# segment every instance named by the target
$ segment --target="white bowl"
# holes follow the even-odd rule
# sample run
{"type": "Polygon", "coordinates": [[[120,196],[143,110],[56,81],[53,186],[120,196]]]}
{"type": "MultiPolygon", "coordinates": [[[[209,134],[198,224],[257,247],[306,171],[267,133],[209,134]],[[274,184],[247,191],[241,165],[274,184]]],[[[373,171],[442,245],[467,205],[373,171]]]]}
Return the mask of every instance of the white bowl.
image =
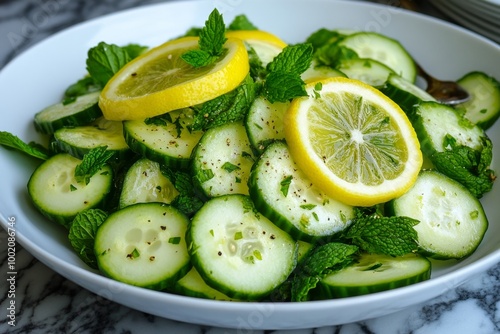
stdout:
{"type": "MultiPolygon", "coordinates": [[[[378,31],[400,40],[415,58],[432,74],[442,79],[457,79],[468,71],[480,70],[500,78],[500,47],[486,39],[457,27],[432,18],[389,7],[359,2],[316,0],[301,1],[297,0],[221,0],[217,1],[183,1],[150,6],[125,11],[80,24],[50,37],[19,56],[5,67],[0,74],[0,111],[0,129],[14,133],[26,141],[41,139],[32,126],[33,113],[59,100],[66,87],[85,74],[86,51],[101,41],[121,45],[134,42],[152,46],[182,34],[191,26],[202,26],[215,4],[223,14],[227,24],[235,15],[244,14],[261,29],[271,31],[291,43],[300,42],[321,27],[378,31]]],[[[9,228],[9,220],[15,219],[16,240],[38,259],[62,275],[85,288],[113,301],[151,314],[182,321],[215,326],[245,329],[288,329],[317,327],[358,321],[389,314],[440,295],[500,261],[500,224],[500,207],[497,202],[500,190],[498,186],[482,199],[490,222],[490,227],[481,245],[473,255],[463,261],[435,262],[431,280],[403,288],[354,298],[298,303],[257,303],[221,302],[186,297],[134,287],[105,278],[82,263],[70,247],[64,230],[43,218],[31,205],[26,190],[26,183],[38,161],[0,147],[1,192],[0,197],[1,224],[5,229],[9,228]]],[[[495,145],[494,156],[500,156],[500,122],[488,132],[495,145]]]]}

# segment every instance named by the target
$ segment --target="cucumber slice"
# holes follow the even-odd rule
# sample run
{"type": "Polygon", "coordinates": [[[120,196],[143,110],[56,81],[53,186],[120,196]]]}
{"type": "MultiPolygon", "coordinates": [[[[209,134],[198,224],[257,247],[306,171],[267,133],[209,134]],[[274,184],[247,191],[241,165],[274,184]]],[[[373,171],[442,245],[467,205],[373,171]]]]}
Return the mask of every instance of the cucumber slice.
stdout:
{"type": "Polygon", "coordinates": [[[295,242],[288,234],[281,230],[265,217],[257,213],[249,197],[242,195],[227,195],[210,199],[194,216],[187,234],[188,244],[192,262],[194,266],[208,285],[232,298],[246,300],[258,300],[269,294],[275,288],[285,281],[295,267],[297,254],[297,246],[295,242]]]}
{"type": "Polygon", "coordinates": [[[193,119],[193,111],[187,107],[186,109],[176,110],[160,117],[148,120],[148,125],[145,120],[124,121],[124,132],[125,140],[130,147],[132,151],[151,160],[170,167],[174,169],[184,169],[189,167],[191,161],[190,158],[193,149],[197,144],[203,133],[202,131],[190,131],[189,127],[192,123],[193,119]]]}
{"type": "Polygon", "coordinates": [[[329,77],[346,77],[346,74],[337,69],[331,68],[330,66],[322,65],[318,65],[314,59],[309,68],[304,72],[301,75],[302,80],[307,81],[311,81],[329,77]]]}
{"type": "Polygon", "coordinates": [[[411,56],[400,42],[387,36],[374,32],[360,32],[348,35],[339,42],[339,45],[346,47],[356,52],[360,58],[368,58],[376,60],[382,63],[407,80],[413,83],[416,79],[417,71],[415,63],[411,56]]]}
{"type": "Polygon", "coordinates": [[[327,196],[315,186],[311,182],[300,170],[291,157],[287,145],[282,142],[276,142],[268,146],[254,166],[248,183],[250,195],[257,209],[265,216],[296,239],[311,242],[318,238],[331,236],[347,228],[354,217],[354,208],[327,196]]]}
{"type": "Polygon", "coordinates": [[[424,281],[430,278],[431,270],[431,261],[420,255],[410,253],[400,257],[393,257],[385,255],[371,254],[363,253],[357,262],[337,272],[328,275],[320,281],[317,288],[311,292],[313,299],[328,299],[358,296],[402,287],[424,281]]]}
{"type": "Polygon", "coordinates": [[[436,171],[422,171],[413,187],[404,195],[392,201],[387,204],[387,213],[399,216],[407,216],[419,220],[419,224],[414,227],[418,234],[418,242],[423,254],[438,259],[460,259],[472,254],[479,245],[488,227],[488,221],[480,201],[466,188],[458,182],[436,171]]]}
{"type": "Polygon", "coordinates": [[[436,101],[434,97],[433,97],[424,90],[416,85],[408,81],[402,77],[396,74],[390,74],[385,84],[379,90],[386,95],[399,105],[412,120],[415,106],[419,104],[423,101],[436,101]]]}
{"type": "Polygon", "coordinates": [[[483,129],[465,120],[453,107],[435,102],[430,101],[426,102],[422,102],[415,110],[414,118],[412,122],[420,142],[422,151],[426,155],[430,157],[437,152],[443,152],[447,149],[445,139],[448,135],[456,139],[456,144],[469,147],[474,150],[482,151],[483,145],[483,139],[486,135],[483,129]]]}
{"type": "Polygon", "coordinates": [[[51,220],[69,228],[72,221],[78,212],[92,208],[102,208],[106,202],[113,185],[113,173],[111,167],[107,165],[98,173],[92,176],[88,184],[77,182],[74,176],[76,166],[80,164],[80,160],[68,154],[56,154],[38,166],[31,176],[27,185],[29,195],[35,207],[45,216],[51,220]]]}
{"type": "Polygon", "coordinates": [[[283,116],[289,106],[290,102],[279,102],[271,103],[263,97],[259,95],[253,102],[249,110],[245,120],[245,126],[250,143],[256,152],[262,153],[268,144],[276,140],[284,140],[283,116]]]}
{"type": "Polygon", "coordinates": [[[139,203],[111,213],[97,231],[94,248],[99,268],[105,275],[122,282],[141,287],[161,290],[173,287],[176,281],[187,273],[191,267],[185,239],[185,234],[190,220],[174,207],[161,203],[139,203]]]}
{"type": "Polygon", "coordinates": [[[183,295],[188,296],[207,299],[218,300],[234,301],[234,299],[230,298],[224,294],[217,290],[207,285],[196,269],[193,267],[185,276],[178,280],[174,287],[174,291],[183,295]]]}
{"type": "Polygon", "coordinates": [[[500,82],[483,72],[475,71],[467,74],[457,81],[459,84],[471,94],[471,99],[464,103],[456,107],[465,111],[464,117],[471,121],[473,123],[478,125],[484,129],[491,127],[500,116],[500,82]]]}
{"type": "Polygon", "coordinates": [[[169,179],[162,174],[159,163],[150,160],[146,158],[142,158],[135,162],[128,170],[125,175],[119,200],[119,207],[122,208],[136,203],[159,202],[169,204],[176,198],[179,193],[169,179]]]}
{"type": "Polygon", "coordinates": [[[395,72],[392,69],[380,62],[373,59],[355,58],[357,59],[342,60],[335,68],[344,73],[349,78],[359,80],[372,86],[377,87],[382,86],[387,80],[389,76],[395,72]]]}
{"type": "Polygon", "coordinates": [[[61,128],[55,132],[51,141],[51,149],[56,152],[61,152],[68,153],[80,159],[93,148],[107,145],[107,149],[115,152],[115,156],[119,159],[127,157],[131,152],[123,136],[122,122],[114,121],[109,121],[101,117],[90,125],[68,128],[61,128]]]}
{"type": "Polygon", "coordinates": [[[52,134],[57,130],[64,127],[70,127],[86,125],[92,122],[103,115],[99,107],[98,103],[100,92],[95,92],[77,97],[75,101],[69,104],[57,103],[50,106],[35,114],[34,121],[35,129],[40,132],[46,134],[52,134]]]}
{"type": "Polygon", "coordinates": [[[247,182],[254,159],[252,149],[244,126],[242,122],[232,122],[207,130],[202,137],[193,152],[192,165],[194,180],[197,185],[206,197],[214,197],[229,194],[248,194],[248,189],[247,182]]]}

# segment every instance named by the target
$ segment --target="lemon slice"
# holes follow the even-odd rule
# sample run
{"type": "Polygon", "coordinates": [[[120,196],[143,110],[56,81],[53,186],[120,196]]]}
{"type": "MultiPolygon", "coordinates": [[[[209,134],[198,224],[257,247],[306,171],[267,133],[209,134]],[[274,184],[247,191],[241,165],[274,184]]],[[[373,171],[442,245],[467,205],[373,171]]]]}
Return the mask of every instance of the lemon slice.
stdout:
{"type": "Polygon", "coordinates": [[[388,201],[405,193],[414,183],[421,168],[422,160],[420,145],[415,132],[406,115],[397,104],[376,89],[357,80],[339,77],[308,83],[305,88],[310,96],[293,100],[284,117],[285,137],[292,155],[299,166],[312,182],[330,196],[350,205],[359,206],[369,206],[388,201]]]}
{"type": "Polygon", "coordinates": [[[240,39],[247,43],[251,48],[253,48],[259,57],[263,64],[264,67],[275,58],[287,45],[287,43],[275,35],[266,31],[260,30],[236,30],[232,31],[227,31],[225,36],[229,38],[231,37],[240,39]]]}
{"type": "Polygon", "coordinates": [[[193,67],[181,59],[181,55],[190,50],[198,48],[198,37],[185,37],[167,42],[149,51],[130,62],[114,75],[101,92],[99,104],[105,118],[112,120],[138,120],[163,114],[170,111],[187,107],[202,103],[215,98],[236,88],[243,80],[249,71],[248,55],[244,44],[240,39],[228,38],[224,46],[226,50],[223,56],[213,64],[201,67],[193,67]]]}

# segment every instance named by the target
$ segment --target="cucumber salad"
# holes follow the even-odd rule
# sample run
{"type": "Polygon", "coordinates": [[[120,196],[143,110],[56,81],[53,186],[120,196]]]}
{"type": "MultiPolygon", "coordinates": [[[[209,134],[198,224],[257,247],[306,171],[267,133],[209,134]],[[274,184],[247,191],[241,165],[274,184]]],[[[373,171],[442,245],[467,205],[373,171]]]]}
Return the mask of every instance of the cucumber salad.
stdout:
{"type": "Polygon", "coordinates": [[[439,102],[419,84],[415,61],[400,42],[379,33],[325,28],[312,32],[302,43],[288,44],[277,36],[259,29],[243,14],[227,24],[215,9],[202,27],[192,27],[184,35],[156,47],[131,44],[118,46],[104,41],[89,50],[85,65],[88,74],[61,92],[61,101],[34,112],[34,127],[47,144],[26,143],[8,131],[0,131],[0,145],[22,151],[40,162],[27,182],[27,192],[36,210],[67,232],[70,243],[83,262],[110,278],[136,286],[194,297],[219,300],[295,302],[357,296],[415,284],[430,279],[433,262],[462,260],[478,248],[489,225],[480,198],[492,189],[496,176],[492,168],[492,143],[486,132],[500,116],[500,82],[486,73],[478,71],[457,75],[457,81],[472,95],[469,101],[453,106],[439,102]],[[343,187],[350,191],[363,181],[370,187],[393,187],[388,179],[407,178],[391,196],[378,201],[359,191],[347,198],[316,179],[305,161],[309,150],[300,155],[293,145],[304,140],[304,132],[315,146],[333,147],[335,156],[321,156],[324,163],[341,153],[346,162],[338,173],[349,180],[365,175],[343,187]],[[309,105],[343,109],[334,119],[334,126],[320,127],[328,139],[333,130],[343,133],[328,141],[291,127],[291,112],[309,105]],[[389,125],[397,122],[408,122],[417,147],[405,145],[411,136],[390,137],[389,125]],[[363,111],[363,129],[345,131],[368,102],[367,113],[363,111]],[[346,86],[352,89],[330,100],[334,94],[329,89],[346,86]],[[416,177],[408,179],[400,169],[414,167],[416,177]],[[382,172],[358,162],[366,159],[373,166],[390,166],[382,172]],[[371,146],[379,148],[382,154],[372,156],[371,146]],[[380,98],[388,104],[368,104],[380,98]],[[340,143],[355,143],[352,150],[340,143]],[[373,140],[363,130],[373,131],[373,140]],[[384,108],[396,109],[386,115],[384,108]]]}

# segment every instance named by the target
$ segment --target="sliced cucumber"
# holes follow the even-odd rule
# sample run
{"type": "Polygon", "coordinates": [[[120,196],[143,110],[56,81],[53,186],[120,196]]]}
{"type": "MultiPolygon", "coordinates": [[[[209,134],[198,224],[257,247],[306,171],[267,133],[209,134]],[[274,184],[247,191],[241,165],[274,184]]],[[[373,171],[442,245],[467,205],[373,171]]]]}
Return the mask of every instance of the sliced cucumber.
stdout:
{"type": "Polygon", "coordinates": [[[413,118],[412,114],[413,114],[415,106],[419,104],[423,101],[436,101],[434,97],[433,97],[421,88],[398,75],[394,73],[390,75],[384,85],[380,88],[381,92],[385,94],[400,106],[410,118],[413,118]]]}
{"type": "Polygon", "coordinates": [[[51,220],[56,222],[68,228],[78,212],[92,208],[99,208],[103,207],[109,195],[113,185],[113,173],[111,167],[107,165],[100,171],[91,178],[88,184],[78,182],[74,176],[76,166],[80,164],[80,160],[68,154],[56,154],[37,167],[28,181],[28,192],[34,205],[40,212],[51,220]]]}
{"type": "Polygon", "coordinates": [[[328,299],[358,296],[402,287],[424,281],[430,278],[431,270],[431,262],[423,256],[411,253],[398,257],[393,257],[385,255],[371,254],[363,253],[357,262],[342,270],[328,275],[320,281],[317,288],[312,291],[312,298],[317,299],[328,299]]]}
{"type": "Polygon", "coordinates": [[[114,212],[107,218],[97,231],[94,248],[99,268],[105,275],[122,282],[141,287],[161,290],[173,287],[176,281],[190,270],[191,266],[187,249],[185,235],[190,220],[174,207],[161,203],[139,203],[114,212]]]}
{"type": "Polygon", "coordinates": [[[418,234],[418,243],[424,255],[439,259],[460,259],[472,254],[479,245],[488,227],[488,221],[480,201],[471,194],[469,190],[459,183],[436,171],[422,171],[413,187],[404,195],[388,203],[387,208],[389,214],[411,217],[421,222],[414,227],[418,234]]]}
{"type": "Polygon", "coordinates": [[[374,32],[358,32],[353,34],[348,35],[339,42],[339,45],[346,47],[356,52],[360,58],[370,58],[378,61],[384,64],[395,72],[411,82],[415,82],[417,73],[415,62],[402,44],[396,40],[384,35],[374,32]]]}
{"type": "Polygon", "coordinates": [[[348,227],[354,215],[354,208],[337,201],[327,196],[309,180],[292,159],[286,144],[282,142],[275,142],[266,149],[255,164],[248,183],[250,195],[257,209],[265,216],[297,240],[312,241],[321,237],[332,236],[348,227]]]}
{"type": "Polygon", "coordinates": [[[468,91],[471,96],[470,100],[456,107],[466,110],[465,111],[465,118],[469,119],[471,122],[480,126],[484,129],[491,127],[500,116],[500,82],[483,72],[475,71],[465,75],[457,81],[462,87],[468,91]]]}
{"type": "Polygon", "coordinates": [[[247,300],[257,300],[267,295],[290,275],[296,263],[297,251],[297,246],[295,242],[288,234],[281,230],[266,218],[256,212],[252,202],[248,196],[240,195],[227,195],[210,199],[194,216],[187,234],[188,243],[192,261],[194,266],[207,284],[232,298],[247,300]]]}
{"type": "Polygon", "coordinates": [[[323,65],[319,65],[313,60],[309,68],[304,72],[301,75],[302,80],[306,81],[310,81],[330,77],[346,77],[346,74],[337,69],[335,69],[329,66],[323,65]]]}
{"type": "Polygon", "coordinates": [[[147,158],[175,169],[179,168],[183,169],[189,167],[190,163],[190,157],[193,149],[197,144],[203,133],[202,131],[190,131],[189,127],[193,121],[193,113],[191,109],[181,109],[169,113],[161,117],[144,121],[145,120],[124,121],[124,134],[126,142],[134,152],[147,158]]]}
{"type": "Polygon", "coordinates": [[[466,146],[479,151],[483,149],[483,138],[486,136],[483,129],[478,126],[471,123],[463,118],[453,107],[435,102],[429,101],[420,103],[415,110],[413,123],[414,127],[421,144],[421,148],[424,154],[430,157],[437,152],[444,152],[446,149],[446,143],[445,138],[448,136],[455,138],[457,145],[466,146]]]}
{"type": "Polygon", "coordinates": [[[343,73],[349,78],[359,80],[375,87],[382,86],[387,80],[389,76],[395,72],[390,68],[377,60],[371,59],[355,58],[357,59],[349,59],[340,61],[336,68],[343,73]]]}
{"type": "Polygon", "coordinates": [[[51,105],[34,115],[34,124],[37,131],[47,134],[52,134],[57,130],[64,127],[70,127],[86,125],[92,122],[103,115],[99,107],[98,103],[100,92],[95,92],[77,97],[76,100],[68,104],[62,102],[51,105]]]}
{"type": "Polygon", "coordinates": [[[107,146],[108,150],[116,152],[116,158],[122,158],[127,157],[131,152],[123,136],[122,122],[106,120],[102,117],[87,126],[72,127],[70,128],[61,128],[54,133],[51,143],[51,148],[56,152],[63,152],[68,153],[80,159],[93,148],[103,146],[107,146]]]}
{"type": "Polygon", "coordinates": [[[177,281],[175,286],[174,291],[183,295],[188,296],[207,299],[233,301],[234,299],[230,298],[224,294],[217,290],[207,285],[196,269],[193,267],[187,274],[177,281]]]}
{"type": "Polygon", "coordinates": [[[193,167],[194,180],[204,194],[208,197],[214,197],[229,194],[248,194],[248,189],[247,182],[254,159],[252,149],[244,126],[242,122],[233,122],[218,127],[212,128],[206,131],[193,152],[193,167]]]}
{"type": "Polygon", "coordinates": [[[271,103],[265,98],[259,95],[253,102],[249,110],[245,120],[245,126],[250,143],[256,152],[262,153],[268,144],[276,140],[284,140],[283,116],[289,106],[290,102],[279,102],[271,103]]]}
{"type": "Polygon", "coordinates": [[[132,204],[150,202],[160,202],[168,204],[172,202],[176,198],[179,193],[169,179],[162,174],[159,163],[150,160],[146,158],[142,158],[135,162],[128,170],[125,175],[119,201],[119,207],[123,208],[132,204]]]}

